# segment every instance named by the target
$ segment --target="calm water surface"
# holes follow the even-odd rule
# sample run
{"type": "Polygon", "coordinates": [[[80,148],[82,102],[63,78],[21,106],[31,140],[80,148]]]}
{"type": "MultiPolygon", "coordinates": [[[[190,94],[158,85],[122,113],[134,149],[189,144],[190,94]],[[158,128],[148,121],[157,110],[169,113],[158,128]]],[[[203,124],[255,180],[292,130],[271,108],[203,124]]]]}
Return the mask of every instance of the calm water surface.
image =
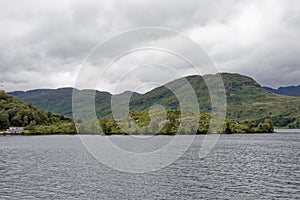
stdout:
{"type": "MultiPolygon", "coordinates": [[[[91,156],[82,144],[78,136],[64,136],[0,137],[0,199],[240,199],[300,199],[300,133],[287,133],[281,132],[274,134],[252,134],[222,135],[214,149],[203,159],[198,158],[199,150],[203,136],[197,136],[196,141],[182,157],[171,165],[161,170],[145,174],[133,174],[116,171],[100,163],[91,156]]],[[[122,142],[122,136],[111,136],[117,138],[118,142],[122,142]]],[[[128,142],[128,137],[124,141],[128,142]]]]}

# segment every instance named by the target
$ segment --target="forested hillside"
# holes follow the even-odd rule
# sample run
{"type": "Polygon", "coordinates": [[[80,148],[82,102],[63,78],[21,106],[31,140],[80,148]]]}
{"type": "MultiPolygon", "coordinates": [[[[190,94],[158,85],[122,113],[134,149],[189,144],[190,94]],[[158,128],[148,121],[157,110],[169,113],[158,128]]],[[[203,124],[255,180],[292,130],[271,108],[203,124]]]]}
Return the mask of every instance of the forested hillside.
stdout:
{"type": "Polygon", "coordinates": [[[25,103],[7,94],[4,91],[0,91],[0,130],[4,130],[10,127],[25,127],[26,133],[75,133],[75,129],[74,124],[72,118],[59,114],[55,114],[51,112],[46,112],[42,110],[42,109],[32,105],[32,103],[25,103]]]}

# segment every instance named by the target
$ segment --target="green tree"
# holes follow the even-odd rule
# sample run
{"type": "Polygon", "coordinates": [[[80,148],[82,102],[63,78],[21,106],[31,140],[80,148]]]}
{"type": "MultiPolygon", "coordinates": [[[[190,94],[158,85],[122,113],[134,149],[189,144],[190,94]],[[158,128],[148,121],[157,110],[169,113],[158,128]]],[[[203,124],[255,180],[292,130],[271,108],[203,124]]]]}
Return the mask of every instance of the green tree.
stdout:
{"type": "Polygon", "coordinates": [[[258,126],[258,131],[264,133],[269,133],[274,132],[274,128],[272,123],[271,120],[266,119],[264,123],[260,123],[258,126]]]}
{"type": "Polygon", "coordinates": [[[224,133],[227,134],[232,134],[231,123],[229,120],[226,120],[225,125],[224,133]]]}
{"type": "Polygon", "coordinates": [[[8,113],[4,111],[1,111],[0,114],[0,129],[6,129],[10,126],[9,117],[8,113]]]}
{"type": "Polygon", "coordinates": [[[100,125],[102,129],[102,131],[103,131],[105,135],[111,135],[112,133],[112,128],[110,124],[108,119],[105,118],[100,121],[100,125]]]}

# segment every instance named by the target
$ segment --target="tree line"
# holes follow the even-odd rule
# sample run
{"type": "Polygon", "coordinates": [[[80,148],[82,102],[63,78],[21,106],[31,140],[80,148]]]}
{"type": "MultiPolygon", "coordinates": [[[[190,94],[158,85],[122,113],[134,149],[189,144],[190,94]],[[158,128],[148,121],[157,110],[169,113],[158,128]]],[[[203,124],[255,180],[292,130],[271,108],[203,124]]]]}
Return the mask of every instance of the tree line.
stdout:
{"type": "Polygon", "coordinates": [[[193,126],[185,125],[180,124],[183,123],[189,123],[189,120],[184,120],[180,118],[182,112],[178,111],[171,110],[166,112],[166,120],[156,120],[155,117],[150,118],[148,111],[136,112],[130,112],[130,118],[119,119],[105,118],[101,118],[97,121],[92,121],[85,123],[81,123],[77,124],[79,133],[84,134],[102,134],[106,135],[119,134],[123,135],[130,134],[143,134],[147,135],[151,134],[156,135],[156,134],[161,135],[190,134],[206,134],[211,132],[216,133],[230,134],[235,133],[270,133],[274,132],[274,127],[272,121],[267,119],[264,121],[259,123],[255,122],[242,122],[226,118],[225,122],[219,121],[223,125],[221,130],[214,130],[210,125],[211,120],[219,120],[218,117],[213,116],[207,113],[199,113],[199,121],[197,125],[193,126]]]}

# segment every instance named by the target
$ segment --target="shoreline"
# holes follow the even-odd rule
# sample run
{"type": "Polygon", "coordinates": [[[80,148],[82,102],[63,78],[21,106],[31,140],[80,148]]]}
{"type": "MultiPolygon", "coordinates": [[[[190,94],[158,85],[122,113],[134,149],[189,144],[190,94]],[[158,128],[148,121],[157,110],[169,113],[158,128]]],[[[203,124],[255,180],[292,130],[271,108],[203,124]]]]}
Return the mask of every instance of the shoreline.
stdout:
{"type": "Polygon", "coordinates": [[[239,134],[237,135],[248,134],[246,135],[253,134],[266,134],[285,133],[299,133],[300,131],[300,129],[292,129],[284,128],[280,128],[278,129],[274,129],[274,132],[267,132],[263,133],[261,132],[257,132],[237,133],[232,133],[228,134],[224,133],[218,133],[198,134],[153,134],[108,134],[109,135],[101,134],[76,134],[78,133],[72,134],[57,134],[55,133],[51,134],[47,133],[29,134],[8,134],[4,132],[0,132],[0,136],[53,136],[51,135],[60,136],[66,135],[73,136],[85,136],[83,135],[95,136],[93,135],[102,136],[146,136],[186,136],[208,135],[213,135],[217,134],[222,135],[232,135],[239,134]]]}
{"type": "MultiPolygon", "coordinates": [[[[108,135],[100,134],[17,134],[0,134],[0,137],[11,136],[51,136],[102,136],[106,137],[115,136],[137,136],[141,137],[158,136],[196,136],[215,135],[249,135],[254,134],[252,135],[263,134],[268,134],[285,133],[283,132],[273,132],[271,133],[237,133],[227,134],[223,133],[203,134],[157,134],[153,135],[149,134],[150,135],[144,134],[112,134],[108,135]]],[[[295,132],[285,132],[288,133],[297,133],[297,131],[293,131],[295,132]]],[[[300,132],[299,130],[298,132],[300,132]]]]}

